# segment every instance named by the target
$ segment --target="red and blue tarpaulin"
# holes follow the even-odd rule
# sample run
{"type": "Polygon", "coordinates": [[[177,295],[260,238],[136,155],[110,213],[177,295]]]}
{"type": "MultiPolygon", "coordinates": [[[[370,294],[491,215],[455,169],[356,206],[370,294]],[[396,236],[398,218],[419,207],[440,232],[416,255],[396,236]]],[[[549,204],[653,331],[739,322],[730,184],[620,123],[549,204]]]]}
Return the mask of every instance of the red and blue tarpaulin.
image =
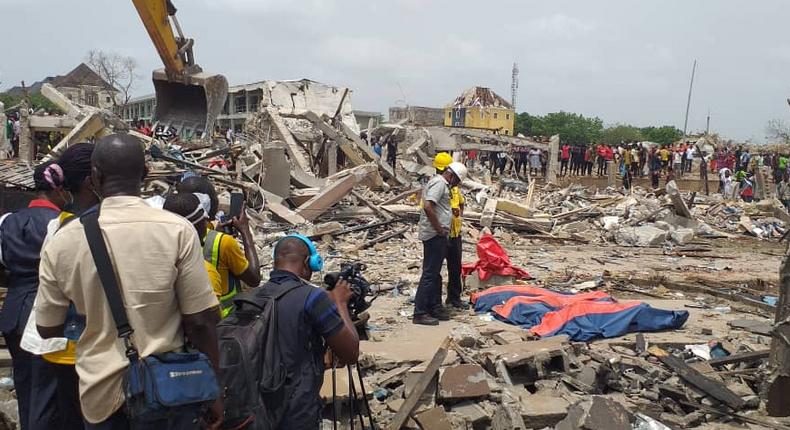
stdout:
{"type": "Polygon", "coordinates": [[[486,281],[493,275],[508,276],[512,276],[518,279],[527,279],[531,278],[528,272],[523,269],[513,266],[507,253],[490,233],[483,235],[478,241],[476,247],[478,258],[477,263],[467,263],[462,266],[462,275],[465,277],[477,271],[480,280],[486,281]]]}
{"type": "Polygon", "coordinates": [[[601,337],[607,338],[619,336],[631,332],[651,331],[681,328],[688,318],[688,312],[656,309],[640,301],[619,302],[604,292],[596,291],[577,294],[565,294],[530,286],[504,286],[491,288],[472,295],[472,301],[478,312],[492,311],[498,319],[528,329],[534,334],[543,337],[565,334],[575,341],[587,341],[601,337]]]}
{"type": "Polygon", "coordinates": [[[605,293],[600,291],[595,291],[576,294],[564,294],[541,288],[525,285],[506,285],[502,286],[491,287],[485,290],[471,294],[471,301],[476,312],[490,312],[495,306],[506,304],[511,298],[518,297],[529,297],[533,298],[538,297],[543,299],[549,304],[553,304],[558,307],[571,302],[582,300],[611,300],[611,297],[605,293]]]}

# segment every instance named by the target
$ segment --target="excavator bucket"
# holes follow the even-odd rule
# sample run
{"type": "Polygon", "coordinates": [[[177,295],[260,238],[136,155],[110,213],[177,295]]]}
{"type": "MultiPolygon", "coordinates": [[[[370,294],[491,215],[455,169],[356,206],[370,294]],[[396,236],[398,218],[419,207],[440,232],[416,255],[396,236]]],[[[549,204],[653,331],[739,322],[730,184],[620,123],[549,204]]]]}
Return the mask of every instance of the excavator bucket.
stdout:
{"type": "Polygon", "coordinates": [[[211,75],[201,72],[185,76],[183,81],[169,79],[164,69],[154,71],[153,80],[156,96],[156,117],[157,123],[166,127],[174,127],[179,137],[186,140],[208,138],[211,134],[216,119],[223,109],[228,94],[228,81],[223,75],[211,75]]]}

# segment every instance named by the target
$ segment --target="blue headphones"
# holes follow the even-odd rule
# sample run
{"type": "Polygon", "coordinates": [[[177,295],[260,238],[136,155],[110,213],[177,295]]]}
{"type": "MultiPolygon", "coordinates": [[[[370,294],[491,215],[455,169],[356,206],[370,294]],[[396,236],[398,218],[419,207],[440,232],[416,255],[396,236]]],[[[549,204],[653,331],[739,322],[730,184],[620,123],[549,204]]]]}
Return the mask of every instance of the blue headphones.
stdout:
{"type": "Polygon", "coordinates": [[[295,238],[299,239],[304,242],[307,246],[310,253],[309,262],[309,268],[314,272],[320,272],[323,268],[323,260],[316,248],[313,242],[307,237],[303,235],[296,233],[292,233],[284,238],[295,238]]]}

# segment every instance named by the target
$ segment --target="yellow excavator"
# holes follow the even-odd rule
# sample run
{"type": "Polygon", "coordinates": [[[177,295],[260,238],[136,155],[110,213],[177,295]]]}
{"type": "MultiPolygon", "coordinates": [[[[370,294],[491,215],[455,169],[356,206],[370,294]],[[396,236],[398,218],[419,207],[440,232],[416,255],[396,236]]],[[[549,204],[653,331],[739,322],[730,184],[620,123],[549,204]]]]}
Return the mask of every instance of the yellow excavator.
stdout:
{"type": "Polygon", "coordinates": [[[174,128],[180,139],[207,138],[211,136],[214,123],[225,103],[228,91],[228,82],[224,76],[207,74],[195,63],[193,51],[194,39],[186,38],[176,17],[177,10],[170,0],[132,0],[135,7],[164,65],[164,69],[158,69],[153,72],[153,80],[156,96],[156,107],[155,114],[157,123],[167,129],[174,128]],[[173,26],[177,33],[177,37],[173,31],[173,26]]]}

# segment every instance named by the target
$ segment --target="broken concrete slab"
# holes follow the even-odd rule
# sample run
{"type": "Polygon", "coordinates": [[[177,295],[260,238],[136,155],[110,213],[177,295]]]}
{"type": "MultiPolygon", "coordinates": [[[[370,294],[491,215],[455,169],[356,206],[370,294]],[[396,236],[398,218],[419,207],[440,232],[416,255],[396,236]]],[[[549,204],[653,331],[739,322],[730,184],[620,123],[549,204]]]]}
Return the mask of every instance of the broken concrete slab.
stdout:
{"type": "Polygon", "coordinates": [[[620,245],[642,247],[657,246],[663,244],[666,239],[668,232],[659,228],[649,225],[645,225],[637,227],[621,227],[615,234],[615,242],[620,245]]]}
{"type": "Polygon", "coordinates": [[[41,87],[40,91],[42,95],[55,104],[67,116],[77,120],[81,119],[83,113],[81,109],[76,106],[72,101],[49,83],[44,83],[41,87]]]}
{"type": "Polygon", "coordinates": [[[491,419],[487,412],[475,402],[469,401],[466,401],[459,403],[452,406],[451,411],[460,415],[466,423],[470,424],[474,428],[478,428],[478,426],[483,426],[491,420],[491,419]]]}
{"type": "Polygon", "coordinates": [[[555,426],[555,430],[632,430],[630,415],[626,408],[622,405],[609,398],[602,396],[593,396],[589,399],[585,400],[576,403],[569,408],[567,416],[555,426]]]}
{"type": "Polygon", "coordinates": [[[752,319],[742,318],[728,321],[728,325],[733,328],[740,329],[765,336],[771,336],[773,329],[773,325],[767,322],[760,321],[752,319]]]}
{"type": "Polygon", "coordinates": [[[477,271],[464,278],[464,284],[467,289],[476,290],[480,290],[485,289],[491,286],[512,285],[515,283],[515,277],[511,276],[491,275],[487,280],[481,280],[477,271]]]}
{"type": "Polygon", "coordinates": [[[514,406],[508,405],[500,405],[492,417],[491,430],[526,430],[527,428],[523,421],[521,415],[514,406]]]}
{"type": "Polygon", "coordinates": [[[511,368],[520,366],[533,360],[537,357],[542,355],[548,358],[563,356],[565,347],[569,346],[569,337],[565,334],[534,341],[527,341],[505,345],[500,345],[488,348],[480,351],[481,355],[488,357],[493,361],[503,360],[506,365],[511,368]]]}
{"type": "Polygon", "coordinates": [[[480,224],[484,227],[491,228],[495,217],[498,205],[498,200],[493,198],[488,198],[485,203],[482,214],[480,218],[480,224]]]}
{"type": "Polygon", "coordinates": [[[304,155],[302,151],[303,149],[296,140],[288,129],[278,111],[272,107],[265,107],[261,110],[266,113],[273,128],[281,140],[285,142],[286,146],[285,148],[292,163],[299,167],[302,171],[307,172],[310,170],[310,163],[304,155]]]}
{"type": "Polygon", "coordinates": [[[366,154],[368,161],[373,161],[377,163],[380,169],[384,174],[385,177],[395,180],[395,182],[402,186],[410,185],[407,179],[398,176],[393,168],[382,158],[377,156],[371,147],[365,144],[357,134],[344,123],[340,123],[341,130],[345,135],[348,138],[355,144],[357,148],[366,154]]]}
{"type": "Polygon", "coordinates": [[[261,184],[262,188],[270,192],[283,198],[287,198],[290,193],[290,167],[286,156],[285,149],[282,145],[274,144],[268,144],[262,150],[262,162],[264,167],[263,172],[263,178],[261,178],[261,184]]]}
{"type": "Polygon", "coordinates": [[[329,184],[320,190],[318,194],[303,204],[297,209],[297,213],[308,221],[312,221],[318,217],[348,194],[349,194],[356,184],[366,179],[367,176],[375,171],[376,167],[371,164],[366,164],[349,170],[346,176],[329,184]]]}
{"type": "Polygon", "coordinates": [[[87,115],[65,136],[61,140],[50,152],[42,161],[47,161],[58,158],[63,151],[70,146],[84,141],[95,135],[104,128],[105,125],[101,115],[98,111],[93,111],[87,115]]]}
{"type": "Polygon", "coordinates": [[[434,407],[416,415],[415,419],[423,429],[440,430],[453,430],[451,423],[443,407],[434,407]]]}
{"type": "Polygon", "coordinates": [[[552,427],[567,416],[569,404],[566,400],[560,397],[537,394],[521,397],[521,412],[524,423],[528,428],[537,429],[541,429],[545,427],[552,427]]]}
{"type": "Polygon", "coordinates": [[[449,401],[476,398],[486,396],[490,393],[490,388],[487,381],[484,369],[478,365],[472,364],[462,364],[446,368],[442,373],[439,384],[439,398],[449,401]]]}
{"type": "Polygon", "coordinates": [[[670,237],[672,241],[676,244],[680,245],[684,245],[694,240],[695,234],[694,229],[684,228],[679,228],[670,232],[670,237]]]}
{"type": "Polygon", "coordinates": [[[529,218],[536,212],[527,205],[519,203],[511,200],[503,199],[498,199],[496,205],[496,211],[504,212],[507,213],[524,218],[529,218]]]}

